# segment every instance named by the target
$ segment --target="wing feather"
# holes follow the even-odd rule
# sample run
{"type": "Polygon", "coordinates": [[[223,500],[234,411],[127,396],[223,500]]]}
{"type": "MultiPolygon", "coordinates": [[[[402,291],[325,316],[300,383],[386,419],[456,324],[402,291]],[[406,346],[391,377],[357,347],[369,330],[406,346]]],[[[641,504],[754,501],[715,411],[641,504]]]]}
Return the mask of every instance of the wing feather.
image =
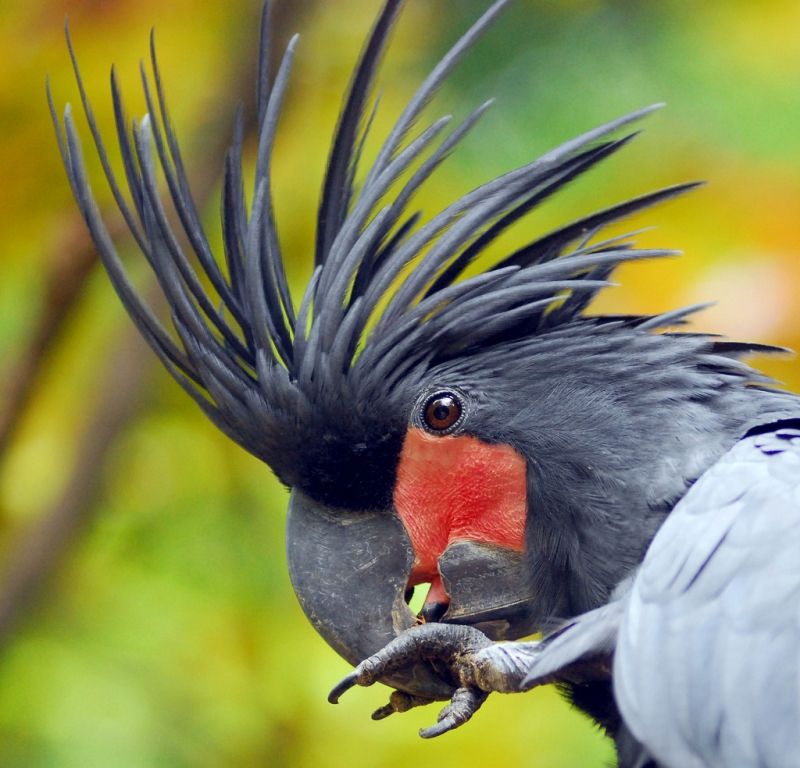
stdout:
{"type": "Polygon", "coordinates": [[[746,437],[702,477],[673,511],[653,541],[631,591],[619,634],[614,673],[615,692],[623,717],[637,739],[645,743],[665,766],[723,766],[780,768],[797,765],[800,752],[800,547],[800,429],[778,427],[775,432],[746,437]]]}

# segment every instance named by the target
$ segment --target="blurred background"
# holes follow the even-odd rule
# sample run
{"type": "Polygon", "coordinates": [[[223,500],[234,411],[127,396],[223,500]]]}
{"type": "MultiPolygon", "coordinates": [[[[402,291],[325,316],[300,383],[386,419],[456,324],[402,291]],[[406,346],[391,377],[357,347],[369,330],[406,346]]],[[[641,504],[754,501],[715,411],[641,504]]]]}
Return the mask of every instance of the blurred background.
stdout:
{"type": "MultiPolygon", "coordinates": [[[[599,733],[548,689],[517,697],[492,696],[469,726],[428,744],[415,733],[436,718],[432,707],[373,724],[368,714],[385,700],[387,689],[357,690],[334,708],[325,694],[349,668],[314,634],[295,602],[286,572],[283,539],[286,494],[264,466],[220,436],[144,349],[100,269],[70,197],[47,112],[43,81],[49,72],[59,108],[77,99],[61,25],[68,13],[78,54],[99,122],[114,145],[107,71],[116,62],[131,114],[144,110],[137,69],[154,25],[173,117],[213,241],[218,243],[218,183],[236,101],[252,106],[259,3],[135,0],[5,0],[0,6],[0,169],[0,766],[80,766],[222,766],[601,766],[611,761],[612,749],[599,733]]],[[[459,115],[494,94],[496,106],[417,199],[428,214],[480,182],[618,114],[661,100],[669,107],[649,118],[635,144],[530,217],[502,244],[510,248],[573,217],[659,186],[700,178],[710,186],[626,223],[628,229],[658,225],[637,238],[641,244],[683,249],[684,258],[626,267],[596,308],[606,312],[651,312],[713,298],[718,304],[698,317],[697,327],[751,340],[800,347],[800,45],[800,5],[794,0],[690,2],[686,0],[518,0],[462,64],[427,112],[432,117],[451,111],[459,115]]],[[[302,37],[273,162],[278,220],[293,287],[299,293],[310,272],[314,215],[326,149],[351,66],[378,6],[376,0],[277,0],[274,35],[282,43],[296,30],[302,37]]],[[[409,0],[383,69],[381,107],[373,135],[381,135],[427,70],[485,6],[486,0],[409,0]]],[[[800,387],[800,368],[791,358],[754,360],[792,389],[800,387]]],[[[122,232],[92,159],[94,184],[113,231],[122,232]]],[[[123,246],[133,276],[148,284],[142,258],[123,246]]]]}

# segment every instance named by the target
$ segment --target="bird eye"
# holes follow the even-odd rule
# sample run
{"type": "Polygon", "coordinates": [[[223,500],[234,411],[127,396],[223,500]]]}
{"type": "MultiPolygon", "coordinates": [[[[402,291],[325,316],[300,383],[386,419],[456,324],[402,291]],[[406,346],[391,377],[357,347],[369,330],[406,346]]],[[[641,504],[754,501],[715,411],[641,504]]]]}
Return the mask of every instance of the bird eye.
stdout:
{"type": "Polygon", "coordinates": [[[450,430],[461,419],[463,411],[461,400],[451,392],[444,391],[433,394],[426,400],[422,410],[422,421],[429,430],[435,432],[444,432],[450,430]]]}

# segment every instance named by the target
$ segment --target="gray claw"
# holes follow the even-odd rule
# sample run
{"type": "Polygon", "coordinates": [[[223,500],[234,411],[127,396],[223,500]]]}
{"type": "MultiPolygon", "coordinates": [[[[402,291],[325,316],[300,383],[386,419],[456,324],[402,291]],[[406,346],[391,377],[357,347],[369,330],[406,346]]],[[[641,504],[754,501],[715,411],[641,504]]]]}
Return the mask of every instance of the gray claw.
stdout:
{"type": "Polygon", "coordinates": [[[458,688],[453,695],[451,702],[443,708],[438,717],[438,721],[435,725],[420,730],[419,735],[426,739],[433,738],[458,727],[467,722],[486,700],[488,693],[474,688],[458,688]]]}
{"type": "Polygon", "coordinates": [[[433,699],[414,695],[402,691],[394,690],[391,695],[388,703],[374,711],[372,715],[372,720],[381,720],[397,712],[405,712],[415,707],[422,706],[432,703],[433,699]]]}
{"type": "MultiPolygon", "coordinates": [[[[397,637],[374,655],[362,661],[355,669],[333,688],[328,697],[329,703],[337,703],[342,695],[355,685],[368,686],[410,663],[418,663],[423,660],[440,662],[448,667],[451,674],[457,679],[461,679],[461,687],[456,688],[449,703],[440,713],[437,724],[420,731],[422,738],[432,738],[460,726],[469,719],[489,695],[474,684],[474,673],[466,662],[477,652],[491,645],[491,641],[476,629],[463,625],[429,623],[413,627],[397,637]]],[[[381,720],[397,712],[404,712],[414,707],[431,703],[432,699],[395,690],[388,703],[373,712],[372,719],[381,720]]]]}
{"type": "Polygon", "coordinates": [[[373,712],[371,716],[371,719],[376,721],[384,719],[388,717],[398,711],[391,702],[390,702],[380,707],[373,712]]]}
{"type": "Polygon", "coordinates": [[[340,681],[331,691],[328,696],[329,703],[336,704],[338,703],[341,696],[347,691],[358,684],[358,668],[357,668],[340,681]]]}
{"type": "Polygon", "coordinates": [[[434,725],[427,728],[420,729],[419,736],[424,739],[430,739],[441,735],[459,726],[458,725],[453,717],[446,717],[438,722],[434,725]]]}

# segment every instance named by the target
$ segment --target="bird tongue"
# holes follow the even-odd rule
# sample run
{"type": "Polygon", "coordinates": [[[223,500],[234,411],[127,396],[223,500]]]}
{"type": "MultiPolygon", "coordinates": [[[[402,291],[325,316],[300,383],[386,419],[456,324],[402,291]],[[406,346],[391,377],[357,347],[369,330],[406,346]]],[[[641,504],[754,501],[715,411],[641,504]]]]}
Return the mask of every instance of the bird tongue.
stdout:
{"type": "Polygon", "coordinates": [[[430,587],[425,598],[421,614],[426,621],[438,621],[444,614],[448,608],[450,598],[445,588],[441,576],[437,575],[430,581],[430,587]]]}

